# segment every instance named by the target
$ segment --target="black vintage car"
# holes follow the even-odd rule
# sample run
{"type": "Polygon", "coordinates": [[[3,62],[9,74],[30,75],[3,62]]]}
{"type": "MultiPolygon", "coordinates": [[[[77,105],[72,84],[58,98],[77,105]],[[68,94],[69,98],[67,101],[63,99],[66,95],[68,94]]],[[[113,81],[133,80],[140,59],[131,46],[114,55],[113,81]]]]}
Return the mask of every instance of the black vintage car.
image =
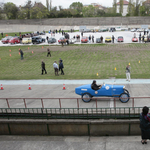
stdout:
{"type": "Polygon", "coordinates": [[[101,43],[101,39],[100,38],[96,38],[96,43],[101,43]]]}
{"type": "Polygon", "coordinates": [[[32,37],[32,42],[33,44],[37,44],[45,42],[45,39],[40,36],[36,36],[32,37]]]}

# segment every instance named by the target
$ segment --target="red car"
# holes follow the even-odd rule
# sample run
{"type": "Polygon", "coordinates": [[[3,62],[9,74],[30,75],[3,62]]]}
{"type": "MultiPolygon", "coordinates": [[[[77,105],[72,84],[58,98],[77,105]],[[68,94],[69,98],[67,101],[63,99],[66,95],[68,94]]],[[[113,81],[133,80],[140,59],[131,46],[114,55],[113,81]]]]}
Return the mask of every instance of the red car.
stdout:
{"type": "Polygon", "coordinates": [[[137,37],[133,37],[132,40],[132,42],[138,42],[138,38],[137,37]]]}
{"type": "Polygon", "coordinates": [[[11,36],[7,36],[0,41],[4,44],[9,43],[9,40],[13,37],[11,36]]]}
{"type": "Polygon", "coordinates": [[[17,37],[12,37],[9,41],[10,44],[15,44],[20,43],[20,39],[17,37]]]}
{"type": "Polygon", "coordinates": [[[61,43],[66,43],[67,41],[68,40],[63,37],[61,37],[58,41],[59,45],[61,43]]]}
{"type": "Polygon", "coordinates": [[[84,36],[83,36],[81,40],[81,43],[87,43],[88,41],[88,37],[84,36]]]}
{"type": "Polygon", "coordinates": [[[124,42],[124,40],[122,36],[119,36],[117,40],[119,42],[124,42]]]}

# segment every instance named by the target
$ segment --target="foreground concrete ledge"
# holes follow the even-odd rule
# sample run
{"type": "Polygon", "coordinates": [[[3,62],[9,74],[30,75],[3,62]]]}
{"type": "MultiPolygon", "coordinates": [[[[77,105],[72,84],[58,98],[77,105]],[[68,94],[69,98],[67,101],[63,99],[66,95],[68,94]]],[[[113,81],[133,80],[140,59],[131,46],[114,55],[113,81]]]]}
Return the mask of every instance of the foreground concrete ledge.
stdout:
{"type": "Polygon", "coordinates": [[[34,123],[39,124],[119,124],[117,123],[122,124],[135,124],[140,123],[138,119],[126,120],[128,119],[115,119],[117,120],[109,119],[110,120],[100,119],[93,120],[91,119],[87,120],[73,119],[54,119],[48,120],[42,119],[44,120],[38,119],[9,119],[11,120],[4,119],[0,119],[0,124],[4,124],[9,123],[9,124],[13,123],[18,124],[36,124],[34,123]]]}

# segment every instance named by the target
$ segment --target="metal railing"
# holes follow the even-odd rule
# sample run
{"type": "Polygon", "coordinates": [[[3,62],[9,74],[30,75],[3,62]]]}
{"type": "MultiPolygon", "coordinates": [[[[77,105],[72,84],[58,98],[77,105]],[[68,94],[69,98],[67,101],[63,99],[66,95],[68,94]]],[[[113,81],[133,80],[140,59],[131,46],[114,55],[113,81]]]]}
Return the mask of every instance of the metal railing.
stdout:
{"type": "MultiPolygon", "coordinates": [[[[0,98],[0,100],[6,101],[7,105],[7,108],[14,108],[16,107],[12,107],[10,104],[10,100],[12,101],[16,101],[18,100],[23,103],[21,104],[25,107],[23,108],[28,108],[27,100],[28,102],[28,100],[35,101],[40,101],[40,107],[45,108],[44,100],[55,100],[55,103],[57,103],[57,107],[59,108],[63,108],[62,105],[62,103],[66,100],[75,100],[76,102],[76,108],[81,108],[80,105],[79,101],[83,101],[82,100],[81,98],[0,98]]],[[[120,103],[122,102],[120,102],[118,97],[101,97],[95,98],[95,97],[91,99],[91,101],[95,101],[95,107],[98,108],[100,107],[98,107],[98,103],[99,99],[101,101],[110,101],[111,98],[113,101],[113,105],[114,109],[116,106],[116,102],[119,101],[120,103]]],[[[128,101],[132,101],[131,106],[132,104],[132,108],[134,108],[134,103],[135,99],[138,99],[143,98],[141,99],[145,98],[143,99],[149,98],[150,100],[150,97],[130,97],[130,100],[128,101]]]]}
{"type": "Polygon", "coordinates": [[[14,118],[25,118],[46,119],[65,119],[63,118],[72,119],[120,119],[124,119],[139,118],[139,114],[143,111],[142,110],[143,107],[134,107],[134,104],[135,100],[144,99],[149,99],[150,101],[150,97],[131,97],[129,102],[128,103],[133,107],[116,107],[116,103],[120,105],[121,104],[125,105],[126,104],[120,102],[118,98],[111,98],[113,101],[113,107],[107,107],[102,108],[97,107],[100,106],[102,100],[106,101],[110,100],[110,98],[106,98],[102,97],[104,98],[92,98],[92,107],[90,107],[90,103],[86,103],[82,102],[81,98],[0,98],[1,103],[0,104],[0,118],[9,118],[7,119],[14,118]],[[44,107],[49,103],[52,101],[54,101],[57,105],[57,107],[51,108],[44,107]],[[64,103],[66,100],[70,102],[69,106],[73,103],[74,108],[69,108],[64,106],[64,103]],[[37,101],[40,102],[38,108],[36,104],[35,107],[32,107],[37,101]],[[21,107],[17,108],[15,107],[19,107],[17,105],[18,102],[21,103],[21,107]],[[1,105],[5,105],[2,108],[1,105]],[[90,108],[83,108],[85,107],[89,107],[90,108]],[[45,101],[47,100],[48,102],[45,101]],[[72,101],[75,100],[74,102],[72,101]]]}
{"type": "Polygon", "coordinates": [[[126,119],[139,118],[139,114],[141,113],[142,109],[142,107],[135,107],[134,109],[131,107],[122,107],[118,108],[0,108],[0,118],[8,118],[6,119],[14,118],[16,119],[21,118],[28,119],[26,118],[39,119],[126,119]]]}

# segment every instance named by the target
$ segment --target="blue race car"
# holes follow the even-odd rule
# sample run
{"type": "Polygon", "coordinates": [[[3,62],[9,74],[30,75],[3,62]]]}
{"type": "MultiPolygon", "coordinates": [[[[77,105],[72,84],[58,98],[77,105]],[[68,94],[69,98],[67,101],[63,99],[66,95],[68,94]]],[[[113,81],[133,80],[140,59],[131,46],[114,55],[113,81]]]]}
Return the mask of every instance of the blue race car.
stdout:
{"type": "Polygon", "coordinates": [[[130,94],[129,94],[128,90],[125,89],[125,86],[121,85],[113,85],[107,84],[101,85],[103,86],[99,89],[98,90],[94,90],[91,88],[91,84],[87,84],[89,85],[83,85],[76,88],[75,89],[75,93],[82,96],[82,100],[85,102],[90,102],[92,97],[119,97],[119,100],[123,103],[124,103],[128,102],[130,98],[130,94]]]}

